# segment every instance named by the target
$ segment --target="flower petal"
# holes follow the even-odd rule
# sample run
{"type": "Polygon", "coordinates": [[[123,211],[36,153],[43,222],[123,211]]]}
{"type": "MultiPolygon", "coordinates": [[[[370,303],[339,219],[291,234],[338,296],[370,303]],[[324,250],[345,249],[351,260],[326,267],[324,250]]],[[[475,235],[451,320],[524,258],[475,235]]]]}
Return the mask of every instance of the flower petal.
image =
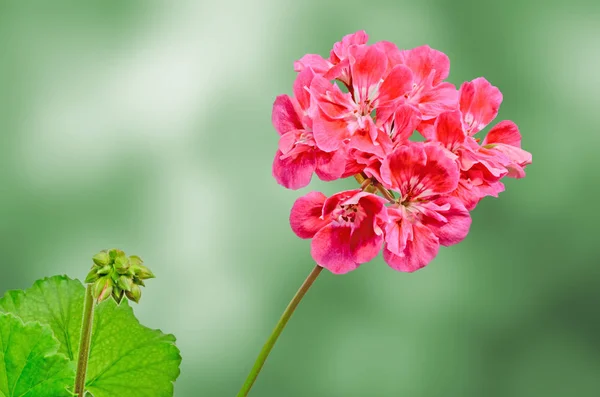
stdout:
{"type": "Polygon", "coordinates": [[[436,143],[411,142],[410,144],[397,147],[385,160],[381,169],[381,175],[384,182],[401,193],[402,198],[411,200],[422,199],[432,195],[448,193],[456,189],[459,178],[458,164],[447,155],[447,151],[436,143]]]}
{"type": "Polygon", "coordinates": [[[350,203],[358,199],[360,218],[360,222],[355,222],[355,228],[352,234],[351,247],[353,251],[356,263],[364,263],[368,262],[377,256],[381,250],[383,242],[383,228],[387,221],[387,209],[385,206],[385,199],[372,193],[365,192],[361,192],[345,202],[350,203]]]}
{"type": "Polygon", "coordinates": [[[382,83],[379,89],[379,93],[377,97],[377,106],[386,104],[393,101],[397,100],[412,89],[413,77],[410,69],[403,65],[397,65],[391,70],[382,83]]]}
{"type": "Polygon", "coordinates": [[[476,207],[478,203],[483,197],[478,190],[470,180],[461,177],[458,186],[452,194],[460,200],[468,211],[472,211],[476,207]]]}
{"type": "Polygon", "coordinates": [[[456,110],[458,103],[458,92],[455,86],[450,83],[445,82],[428,89],[424,89],[422,93],[410,101],[413,103],[418,102],[418,107],[422,114],[423,121],[435,118],[443,112],[456,110]]]}
{"type": "Polygon", "coordinates": [[[409,142],[408,144],[397,147],[384,161],[381,168],[381,172],[382,182],[387,185],[386,187],[392,188],[400,191],[403,196],[409,193],[411,187],[410,182],[414,175],[419,175],[425,165],[427,160],[422,143],[417,143],[409,142]]]}
{"type": "Polygon", "coordinates": [[[396,111],[394,117],[394,127],[392,133],[392,141],[401,143],[406,141],[410,138],[421,121],[420,112],[414,107],[410,105],[400,105],[396,111]]]}
{"type": "Polygon", "coordinates": [[[324,181],[332,181],[340,178],[344,173],[346,162],[346,150],[341,149],[328,153],[319,150],[316,155],[316,173],[319,178],[324,181]]]}
{"type": "Polygon", "coordinates": [[[310,97],[309,88],[315,75],[312,69],[305,69],[299,73],[296,78],[293,85],[293,89],[294,95],[301,109],[305,111],[309,110],[310,104],[310,97]]]}
{"type": "Polygon", "coordinates": [[[463,240],[467,235],[469,231],[471,223],[471,218],[469,212],[458,198],[449,196],[445,196],[439,198],[432,202],[424,205],[429,207],[432,211],[435,211],[437,216],[434,217],[426,216],[421,220],[438,238],[441,245],[448,246],[456,244],[463,240]]]}
{"type": "Polygon", "coordinates": [[[368,262],[375,258],[381,250],[383,242],[383,235],[373,233],[372,226],[368,229],[366,226],[354,230],[352,234],[350,243],[353,259],[356,263],[360,264],[368,262]]]}
{"type": "Polygon", "coordinates": [[[272,171],[273,176],[279,184],[289,189],[296,190],[306,186],[309,184],[315,169],[315,159],[314,150],[305,151],[295,156],[285,157],[283,153],[278,149],[273,162],[272,171]]]}
{"type": "Polygon", "coordinates": [[[420,124],[419,124],[416,129],[425,139],[429,140],[433,140],[435,137],[435,131],[434,124],[436,120],[437,119],[430,119],[428,120],[422,120],[420,124]]]}
{"type": "Polygon", "coordinates": [[[291,130],[299,129],[303,128],[302,124],[291,99],[288,95],[279,95],[274,102],[272,113],[272,122],[275,128],[281,136],[291,130]]]}
{"type": "Polygon", "coordinates": [[[508,165],[506,167],[508,171],[507,177],[516,178],[522,178],[526,176],[524,168],[528,165],[532,163],[532,154],[520,148],[508,145],[498,144],[491,150],[494,150],[502,153],[511,159],[511,163],[508,165]]]}
{"type": "Polygon", "coordinates": [[[338,63],[342,60],[348,57],[348,51],[351,46],[359,45],[363,45],[367,43],[368,39],[368,35],[363,29],[354,33],[350,34],[344,36],[341,41],[335,43],[330,53],[330,61],[333,63],[338,63]]]}
{"type": "Polygon", "coordinates": [[[324,220],[322,217],[322,209],[326,199],[326,196],[320,192],[313,191],[304,196],[301,197],[296,200],[290,212],[290,225],[295,234],[304,239],[312,238],[318,231],[329,223],[329,220],[324,220]]]}
{"type": "Polygon", "coordinates": [[[358,46],[350,47],[349,51],[350,67],[352,78],[352,83],[354,90],[354,98],[357,103],[361,103],[369,99],[373,99],[372,91],[376,88],[386,72],[387,64],[387,59],[384,53],[376,48],[362,45],[364,46],[358,46]]]}
{"type": "Polygon", "coordinates": [[[467,132],[471,135],[473,135],[485,127],[496,117],[503,98],[501,92],[497,87],[493,86],[484,78],[480,77],[470,82],[464,82],[460,89],[460,99],[459,108],[463,115],[463,119],[467,132]]]}
{"type": "Polygon", "coordinates": [[[338,86],[332,83],[328,80],[315,74],[310,84],[311,106],[310,112],[313,113],[313,117],[317,116],[318,109],[324,114],[331,118],[345,118],[352,114],[357,105],[353,100],[350,93],[343,93],[338,86]]]}
{"type": "Polygon", "coordinates": [[[285,155],[292,151],[296,143],[298,136],[305,130],[291,130],[281,135],[278,144],[278,149],[285,155]]]}
{"type": "Polygon", "coordinates": [[[404,58],[403,51],[399,50],[397,46],[393,43],[388,41],[381,41],[372,45],[376,48],[385,53],[388,60],[388,64],[387,69],[389,71],[394,67],[399,64],[404,64],[404,58]]]}
{"type": "Polygon", "coordinates": [[[313,134],[317,147],[323,151],[330,152],[340,149],[351,137],[351,132],[349,128],[348,122],[342,119],[331,119],[322,114],[313,120],[313,134]]]}
{"type": "Polygon", "coordinates": [[[448,77],[450,68],[450,61],[447,55],[426,45],[409,50],[406,50],[402,52],[404,63],[406,65],[412,70],[415,76],[415,80],[418,84],[427,79],[433,74],[432,84],[436,85],[448,77]]]}
{"type": "Polygon", "coordinates": [[[393,206],[395,205],[387,207],[388,213],[388,221],[385,226],[385,240],[387,249],[392,253],[396,255],[402,255],[408,240],[412,240],[413,236],[412,235],[413,230],[411,224],[405,220],[405,215],[402,206],[393,206]]]}
{"type": "Polygon", "coordinates": [[[390,251],[387,244],[384,248],[383,256],[386,263],[394,269],[403,272],[413,272],[429,264],[437,254],[439,250],[439,245],[438,238],[426,226],[419,224],[405,226],[412,227],[412,239],[407,240],[405,247],[401,254],[397,255],[390,251]]]}
{"type": "Polygon", "coordinates": [[[357,268],[359,264],[355,262],[355,256],[351,249],[351,226],[339,226],[329,224],[317,232],[314,237],[311,244],[311,254],[316,263],[326,268],[335,274],[344,274],[357,268]]]}
{"type": "Polygon", "coordinates": [[[356,149],[364,153],[375,154],[381,157],[385,156],[385,150],[391,146],[391,142],[388,137],[387,141],[385,135],[382,130],[381,132],[382,136],[380,137],[380,131],[373,123],[372,119],[368,118],[366,121],[366,125],[364,129],[356,130],[352,135],[348,144],[349,148],[356,149]]]}
{"type": "Polygon", "coordinates": [[[480,200],[487,196],[498,197],[498,194],[504,191],[505,187],[499,180],[491,181],[487,181],[485,174],[488,172],[482,170],[483,167],[478,166],[468,171],[461,173],[461,177],[457,189],[451,194],[454,196],[459,198],[468,211],[473,211],[480,200]]]}
{"type": "Polygon", "coordinates": [[[332,64],[319,55],[315,54],[306,54],[299,60],[294,62],[294,70],[297,72],[301,72],[306,69],[312,69],[315,73],[320,74],[324,74],[331,68],[332,64]]]}
{"type": "Polygon", "coordinates": [[[483,146],[502,153],[511,160],[511,164],[507,165],[508,172],[507,176],[515,178],[523,178],[525,175],[524,167],[532,163],[532,154],[522,149],[521,148],[521,136],[515,123],[511,121],[502,121],[492,128],[483,141],[483,146]]]}
{"type": "Polygon", "coordinates": [[[341,61],[333,66],[328,72],[322,76],[328,80],[338,80],[344,83],[347,87],[351,84],[350,71],[350,66],[349,59],[346,58],[341,61]]]}
{"type": "Polygon", "coordinates": [[[441,143],[446,148],[452,152],[454,152],[464,144],[467,136],[462,127],[461,113],[457,111],[452,112],[446,112],[441,114],[436,120],[434,127],[435,131],[434,140],[441,143]]]}
{"type": "Polygon", "coordinates": [[[499,143],[513,146],[521,148],[521,135],[519,131],[518,126],[513,122],[509,120],[504,120],[494,126],[488,133],[482,143],[483,147],[489,144],[495,144],[499,143]]]}

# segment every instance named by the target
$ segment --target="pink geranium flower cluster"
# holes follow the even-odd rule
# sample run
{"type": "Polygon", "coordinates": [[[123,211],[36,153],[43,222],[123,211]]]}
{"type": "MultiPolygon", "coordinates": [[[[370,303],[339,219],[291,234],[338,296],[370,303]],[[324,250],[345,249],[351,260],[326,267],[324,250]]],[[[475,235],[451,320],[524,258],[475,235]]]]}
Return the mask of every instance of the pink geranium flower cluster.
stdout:
{"type": "Polygon", "coordinates": [[[511,121],[503,121],[493,126],[482,141],[474,136],[494,120],[502,100],[501,92],[482,77],[463,83],[459,90],[446,80],[450,65],[447,55],[426,46],[401,51],[392,43],[383,41],[368,46],[364,30],[347,36],[335,44],[327,59],[315,54],[307,54],[293,65],[298,74],[293,86],[293,96],[281,95],[274,101],[272,121],[281,138],[273,165],[273,175],[279,184],[292,190],[308,186],[314,172],[324,182],[354,176],[362,184],[359,189],[340,192],[328,198],[320,192],[312,192],[298,199],[291,210],[290,221],[293,231],[301,238],[312,239],[311,254],[318,264],[337,274],[346,273],[371,260],[383,249],[384,260],[397,271],[412,272],[425,266],[437,255],[440,245],[450,246],[466,238],[471,222],[470,212],[484,196],[497,196],[503,189],[502,177],[523,178],[525,166],[531,163],[531,154],[521,149],[521,138],[517,125],[511,121]],[[415,130],[425,138],[424,142],[409,141],[415,130]]]}

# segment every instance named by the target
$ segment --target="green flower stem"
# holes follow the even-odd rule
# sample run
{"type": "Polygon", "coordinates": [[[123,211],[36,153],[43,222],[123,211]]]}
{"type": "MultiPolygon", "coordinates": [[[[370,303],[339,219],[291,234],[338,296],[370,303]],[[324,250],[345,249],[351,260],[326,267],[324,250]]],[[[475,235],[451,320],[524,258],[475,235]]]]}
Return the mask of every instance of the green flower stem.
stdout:
{"type": "Polygon", "coordinates": [[[241,389],[237,395],[237,397],[243,397],[247,396],[273,347],[296,308],[306,293],[323,269],[320,265],[316,265],[304,282],[285,310],[272,333],[259,354],[254,365],[241,389]]]}
{"type": "Polygon", "coordinates": [[[388,190],[380,183],[376,183],[375,185],[377,190],[379,190],[383,197],[387,199],[389,202],[393,204],[397,202],[396,201],[395,198],[392,193],[388,190]]]}
{"type": "Polygon", "coordinates": [[[92,295],[92,285],[88,283],[86,291],[80,342],[75,383],[75,390],[74,392],[76,396],[83,397],[85,390],[86,374],[88,362],[92,330],[92,326],[94,311],[94,299],[92,295]]]}

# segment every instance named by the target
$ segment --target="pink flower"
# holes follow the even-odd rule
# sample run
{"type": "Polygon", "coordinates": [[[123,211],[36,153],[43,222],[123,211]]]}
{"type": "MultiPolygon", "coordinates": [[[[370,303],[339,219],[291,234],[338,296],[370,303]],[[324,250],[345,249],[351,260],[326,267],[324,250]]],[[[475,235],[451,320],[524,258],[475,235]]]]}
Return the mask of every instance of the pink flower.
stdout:
{"type": "Polygon", "coordinates": [[[278,183],[287,188],[296,189],[307,186],[310,182],[314,171],[320,178],[327,181],[338,179],[344,171],[346,161],[345,152],[341,150],[329,153],[323,152],[317,148],[311,129],[312,122],[306,113],[310,103],[308,88],[314,76],[310,69],[306,69],[298,75],[294,87],[295,99],[285,95],[277,97],[273,106],[272,120],[275,127],[281,136],[273,164],[273,175],[278,183]]]}
{"type": "Polygon", "coordinates": [[[399,50],[394,43],[382,41],[373,45],[385,52],[389,60],[388,69],[398,65],[404,65],[410,69],[412,73],[411,89],[405,95],[405,103],[416,107],[421,114],[420,118],[425,123],[424,127],[428,126],[428,121],[433,119],[443,112],[454,110],[458,107],[458,91],[454,85],[443,81],[449,76],[450,63],[449,59],[445,54],[426,45],[409,50],[399,50]]]}
{"type": "Polygon", "coordinates": [[[343,274],[355,269],[361,264],[368,262],[378,255],[383,242],[383,232],[382,228],[387,219],[387,213],[383,198],[360,190],[352,190],[339,193],[329,198],[318,192],[312,192],[298,199],[291,210],[290,223],[293,231],[300,237],[305,239],[312,238],[311,255],[318,264],[336,274],[343,274]]]}
{"type": "Polygon", "coordinates": [[[390,144],[390,137],[381,133],[379,126],[394,114],[395,108],[404,94],[410,89],[411,73],[409,69],[401,65],[394,67],[386,77],[387,58],[385,54],[374,47],[364,46],[350,46],[349,51],[349,64],[352,83],[352,92],[343,93],[338,86],[319,76],[313,79],[310,90],[313,100],[310,113],[313,119],[313,127],[316,144],[323,151],[330,152],[346,145],[364,152],[383,155],[385,146],[390,144]],[[371,118],[374,111],[377,115],[377,123],[371,118]]]}
{"type": "Polygon", "coordinates": [[[521,149],[521,138],[517,126],[511,121],[503,121],[491,129],[481,147],[472,136],[484,128],[496,117],[502,98],[500,91],[483,78],[478,78],[470,82],[465,82],[460,88],[460,111],[443,113],[435,121],[433,134],[429,134],[430,140],[439,142],[456,156],[461,172],[459,184],[453,195],[460,198],[468,210],[472,210],[483,197],[490,196],[497,197],[500,192],[504,191],[504,185],[499,181],[505,176],[521,178],[525,176],[524,167],[531,162],[531,154],[521,149]]]}
{"type": "Polygon", "coordinates": [[[398,192],[400,196],[396,203],[388,207],[388,222],[385,228],[385,237],[384,260],[394,269],[405,272],[412,272],[425,266],[437,255],[440,244],[446,246],[456,244],[465,238],[468,233],[471,222],[470,215],[460,200],[446,195],[456,189],[459,179],[459,170],[456,163],[448,156],[443,148],[433,143],[412,143],[396,148],[383,164],[381,170],[381,177],[386,186],[398,192]]]}
{"type": "Polygon", "coordinates": [[[426,46],[401,51],[394,43],[383,41],[368,46],[364,30],[343,37],[334,45],[327,59],[310,53],[294,64],[299,73],[294,84],[294,97],[283,95],[276,99],[273,109],[273,123],[280,135],[279,148],[273,164],[273,174],[280,184],[293,189],[306,186],[315,172],[323,181],[354,176],[361,184],[361,190],[344,191],[327,198],[322,193],[312,192],[296,201],[289,216],[292,229],[301,238],[312,239],[311,254],[318,264],[337,274],[345,273],[374,258],[383,246],[385,262],[398,271],[411,272],[426,266],[438,254],[439,246],[455,245],[467,236],[471,222],[469,211],[485,196],[496,196],[505,188],[502,180],[505,176],[520,178],[525,176],[525,167],[532,162],[531,154],[521,148],[521,136],[515,122],[503,121],[492,128],[483,141],[475,136],[496,118],[502,99],[501,92],[482,77],[463,83],[459,90],[445,80],[449,74],[450,62],[445,54],[426,46]],[[415,129],[426,138],[426,142],[410,142],[415,129]]]}
{"type": "Polygon", "coordinates": [[[460,172],[460,178],[457,188],[452,194],[460,199],[468,210],[472,210],[484,196],[496,196],[504,190],[504,186],[499,180],[508,173],[506,167],[509,163],[507,156],[497,154],[479,146],[476,140],[464,131],[461,119],[462,115],[459,111],[442,113],[436,120],[432,140],[440,144],[453,154],[449,157],[456,159],[460,172]]]}
{"type": "Polygon", "coordinates": [[[482,144],[484,148],[504,154],[508,158],[509,162],[507,166],[508,173],[507,177],[521,178],[525,177],[525,166],[532,163],[532,155],[521,148],[521,136],[515,123],[507,120],[499,123],[491,129],[485,138],[482,144]]]}
{"type": "Polygon", "coordinates": [[[326,78],[331,80],[336,79],[342,82],[347,86],[352,86],[352,81],[349,56],[350,58],[350,48],[354,46],[359,46],[366,45],[369,36],[363,31],[358,31],[356,33],[344,36],[340,42],[335,43],[330,55],[329,61],[334,65],[324,76],[326,78]]]}
{"type": "MultiPolygon", "coordinates": [[[[503,98],[498,88],[493,86],[484,78],[477,78],[470,82],[465,82],[460,88],[460,110],[462,114],[464,129],[469,136],[474,135],[489,124],[496,117],[503,98]]],[[[499,123],[490,130],[482,144],[483,149],[489,149],[490,155],[497,157],[506,167],[509,177],[521,178],[525,176],[524,167],[532,162],[532,155],[521,148],[521,136],[517,126],[514,122],[506,120],[499,123]]]]}
{"type": "Polygon", "coordinates": [[[453,84],[446,82],[442,82],[449,76],[450,63],[449,58],[443,53],[433,49],[428,46],[422,46],[409,50],[402,51],[401,55],[403,62],[413,73],[413,88],[407,95],[407,102],[415,106],[420,110],[422,120],[429,120],[434,118],[443,112],[455,109],[457,105],[458,95],[456,88],[453,84]]]}

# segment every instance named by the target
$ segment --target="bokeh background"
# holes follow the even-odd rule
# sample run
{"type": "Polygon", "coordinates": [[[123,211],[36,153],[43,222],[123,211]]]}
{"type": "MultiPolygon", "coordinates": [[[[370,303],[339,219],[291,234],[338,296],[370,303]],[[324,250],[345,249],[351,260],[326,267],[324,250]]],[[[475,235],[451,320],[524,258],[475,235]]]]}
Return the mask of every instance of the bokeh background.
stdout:
{"type": "MultiPolygon", "coordinates": [[[[513,119],[521,128],[524,147],[534,155],[525,180],[510,180],[500,199],[487,198],[474,210],[472,232],[461,245],[444,249],[432,264],[415,274],[394,273],[380,258],[343,277],[324,272],[307,295],[273,351],[251,395],[284,397],[424,396],[555,397],[600,395],[600,284],[598,210],[600,155],[600,1],[569,1],[328,1],[228,0],[40,2],[2,0],[0,8],[0,292],[29,286],[38,278],[61,273],[83,278],[96,251],[114,246],[142,256],[159,277],[148,283],[141,305],[134,308],[144,324],[176,335],[184,358],[175,396],[234,396],[281,312],[313,266],[307,241],[300,240],[289,230],[288,213],[295,198],[309,190],[285,191],[271,177],[271,164],[278,138],[270,123],[271,104],[277,94],[292,92],[293,62],[306,53],[326,54],[343,35],[365,28],[373,41],[391,40],[404,49],[427,44],[448,54],[452,63],[450,81],[456,84],[483,75],[502,90],[505,98],[498,119],[513,119]]],[[[351,180],[328,184],[316,181],[309,187],[329,193],[354,186],[351,180]]]]}

